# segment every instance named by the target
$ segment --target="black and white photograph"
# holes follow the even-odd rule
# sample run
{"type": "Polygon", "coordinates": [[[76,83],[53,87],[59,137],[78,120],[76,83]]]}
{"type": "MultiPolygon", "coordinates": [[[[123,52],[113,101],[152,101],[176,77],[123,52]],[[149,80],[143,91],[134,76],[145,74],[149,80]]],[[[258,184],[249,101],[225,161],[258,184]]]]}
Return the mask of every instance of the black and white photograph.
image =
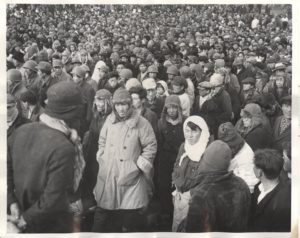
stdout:
{"type": "Polygon", "coordinates": [[[5,43],[6,63],[6,103],[7,108],[5,173],[6,213],[6,234],[61,233],[168,233],[201,233],[214,232],[237,233],[265,233],[291,234],[292,229],[292,146],[293,88],[298,87],[292,76],[295,63],[293,59],[293,35],[296,28],[293,24],[293,4],[274,4],[270,3],[252,4],[211,4],[207,3],[187,4],[86,4],[50,4],[6,3],[5,43]]]}

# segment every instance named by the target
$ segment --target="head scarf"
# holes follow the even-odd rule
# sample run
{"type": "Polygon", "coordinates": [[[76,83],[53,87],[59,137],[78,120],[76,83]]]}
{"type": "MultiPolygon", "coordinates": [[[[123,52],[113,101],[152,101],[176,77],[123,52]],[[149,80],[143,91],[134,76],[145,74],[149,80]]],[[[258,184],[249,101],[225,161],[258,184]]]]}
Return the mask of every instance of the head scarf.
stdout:
{"type": "Polygon", "coordinates": [[[186,141],[184,145],[185,153],[181,156],[180,160],[179,165],[180,166],[183,159],[187,156],[193,161],[199,162],[208,144],[210,135],[208,127],[205,121],[202,117],[198,116],[191,116],[186,119],[183,126],[184,131],[186,127],[188,122],[192,122],[198,126],[201,130],[201,134],[199,140],[193,145],[191,145],[186,141]]]}

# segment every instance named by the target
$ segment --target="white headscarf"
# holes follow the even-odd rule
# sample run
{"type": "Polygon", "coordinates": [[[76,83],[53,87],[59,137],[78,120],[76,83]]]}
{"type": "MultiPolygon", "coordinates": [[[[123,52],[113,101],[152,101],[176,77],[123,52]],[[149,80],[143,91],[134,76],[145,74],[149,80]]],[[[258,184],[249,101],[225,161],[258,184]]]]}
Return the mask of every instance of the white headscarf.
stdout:
{"type": "Polygon", "coordinates": [[[199,140],[193,145],[191,145],[186,141],[184,145],[185,153],[181,156],[180,160],[179,165],[180,166],[183,159],[187,156],[193,161],[199,162],[208,144],[210,135],[208,127],[205,121],[202,117],[198,116],[189,116],[185,121],[183,127],[184,131],[187,126],[187,122],[192,122],[198,126],[201,130],[201,134],[199,140]]]}

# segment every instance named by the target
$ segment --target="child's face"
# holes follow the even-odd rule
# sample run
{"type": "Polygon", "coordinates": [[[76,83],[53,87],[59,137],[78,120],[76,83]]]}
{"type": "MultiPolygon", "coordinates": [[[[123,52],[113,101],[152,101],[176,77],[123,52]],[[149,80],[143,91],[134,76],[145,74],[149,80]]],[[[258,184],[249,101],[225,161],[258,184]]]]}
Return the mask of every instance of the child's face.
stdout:
{"type": "Polygon", "coordinates": [[[157,89],[157,94],[159,95],[163,95],[164,94],[164,90],[162,86],[158,86],[157,89]]]}

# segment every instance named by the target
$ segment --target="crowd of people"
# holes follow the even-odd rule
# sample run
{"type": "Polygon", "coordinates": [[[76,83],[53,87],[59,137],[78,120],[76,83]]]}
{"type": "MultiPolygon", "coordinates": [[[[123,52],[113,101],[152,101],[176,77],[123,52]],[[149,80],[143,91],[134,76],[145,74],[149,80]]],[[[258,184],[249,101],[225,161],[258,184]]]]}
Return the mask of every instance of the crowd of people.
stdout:
{"type": "Polygon", "coordinates": [[[292,44],[291,5],[282,5],[279,12],[275,5],[18,5],[7,6],[7,196],[8,231],[21,233],[108,232],[288,232],[291,224],[291,124],[292,44]]]}

